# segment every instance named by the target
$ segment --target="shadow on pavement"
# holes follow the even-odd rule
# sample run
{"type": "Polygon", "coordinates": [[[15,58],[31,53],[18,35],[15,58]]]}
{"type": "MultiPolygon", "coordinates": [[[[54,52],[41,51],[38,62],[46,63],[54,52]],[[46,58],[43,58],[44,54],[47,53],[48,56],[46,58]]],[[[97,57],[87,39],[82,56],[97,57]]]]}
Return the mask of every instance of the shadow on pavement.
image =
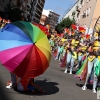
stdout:
{"type": "MultiPolygon", "coordinates": [[[[58,83],[54,82],[49,82],[49,81],[45,79],[46,80],[35,80],[35,83],[41,87],[46,93],[45,94],[41,93],[27,92],[19,92],[19,93],[27,95],[40,95],[38,96],[43,95],[51,95],[56,93],[60,90],[59,89],[56,85],[60,85],[58,83]]],[[[17,90],[17,92],[18,92],[18,91],[17,90]]]]}

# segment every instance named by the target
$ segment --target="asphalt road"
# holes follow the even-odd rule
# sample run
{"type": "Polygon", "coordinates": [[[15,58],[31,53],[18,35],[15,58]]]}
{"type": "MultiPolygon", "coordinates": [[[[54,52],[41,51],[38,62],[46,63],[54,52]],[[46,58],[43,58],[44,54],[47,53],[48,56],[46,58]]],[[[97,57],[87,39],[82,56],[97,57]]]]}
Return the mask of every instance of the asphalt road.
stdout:
{"type": "Polygon", "coordinates": [[[86,91],[82,91],[81,86],[82,88],[83,83],[84,82],[80,81],[73,76],[75,75],[70,75],[67,73],[68,74],[63,73],[64,71],[64,69],[60,68],[59,65],[59,61],[55,61],[52,57],[51,61],[50,66],[43,75],[40,76],[35,79],[35,82],[45,90],[48,93],[44,95],[42,94],[26,93],[21,93],[17,92],[12,89],[7,89],[5,88],[6,84],[7,81],[10,80],[10,76],[9,71],[5,69],[1,64],[0,67],[0,100],[97,100],[96,97],[97,95],[92,93],[92,88],[90,85],[89,87],[86,91]]]}

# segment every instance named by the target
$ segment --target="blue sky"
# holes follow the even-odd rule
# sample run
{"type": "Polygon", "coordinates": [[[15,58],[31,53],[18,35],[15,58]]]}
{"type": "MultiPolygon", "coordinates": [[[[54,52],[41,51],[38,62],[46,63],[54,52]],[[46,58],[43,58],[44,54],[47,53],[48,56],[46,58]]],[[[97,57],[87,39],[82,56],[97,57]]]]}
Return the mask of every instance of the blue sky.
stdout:
{"type": "Polygon", "coordinates": [[[60,15],[60,20],[66,12],[69,7],[73,5],[76,1],[77,0],[46,0],[44,7],[44,9],[48,10],[48,9],[52,10],[56,13],[60,15]]]}

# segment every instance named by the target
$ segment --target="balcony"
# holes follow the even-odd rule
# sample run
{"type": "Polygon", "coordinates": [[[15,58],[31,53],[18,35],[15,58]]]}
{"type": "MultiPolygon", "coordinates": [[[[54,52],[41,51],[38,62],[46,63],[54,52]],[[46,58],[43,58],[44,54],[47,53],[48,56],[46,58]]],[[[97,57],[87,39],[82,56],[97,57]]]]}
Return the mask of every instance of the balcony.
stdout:
{"type": "Polygon", "coordinates": [[[79,12],[80,12],[79,6],[76,6],[76,11],[79,12]]]}

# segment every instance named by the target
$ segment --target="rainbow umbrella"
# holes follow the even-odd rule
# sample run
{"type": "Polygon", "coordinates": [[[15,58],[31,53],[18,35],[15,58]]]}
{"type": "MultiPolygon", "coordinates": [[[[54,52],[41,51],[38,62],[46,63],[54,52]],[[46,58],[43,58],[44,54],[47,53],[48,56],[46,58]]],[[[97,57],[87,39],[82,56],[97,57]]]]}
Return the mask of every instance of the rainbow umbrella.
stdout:
{"type": "Polygon", "coordinates": [[[5,26],[0,33],[0,60],[3,65],[11,72],[15,74],[19,77],[24,77],[33,78],[44,73],[44,72],[48,67],[50,62],[51,56],[51,51],[49,42],[46,35],[36,26],[28,22],[20,21],[15,21],[17,22],[10,23],[5,26]]]}

